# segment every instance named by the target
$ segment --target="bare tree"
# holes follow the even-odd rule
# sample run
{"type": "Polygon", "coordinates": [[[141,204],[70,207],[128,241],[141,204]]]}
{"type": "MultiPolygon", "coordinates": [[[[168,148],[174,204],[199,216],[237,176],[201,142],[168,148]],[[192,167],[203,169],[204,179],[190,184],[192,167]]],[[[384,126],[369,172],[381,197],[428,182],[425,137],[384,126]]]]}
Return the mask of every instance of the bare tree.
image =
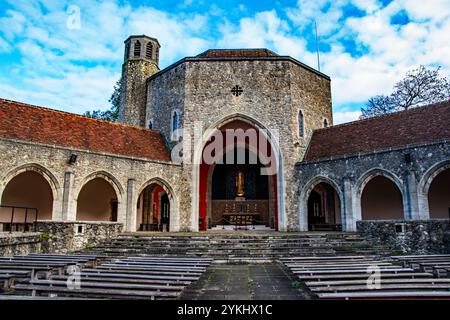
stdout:
{"type": "Polygon", "coordinates": [[[362,118],[365,118],[374,116],[421,106],[428,104],[449,100],[450,94],[450,85],[449,80],[445,77],[441,77],[439,73],[440,67],[434,70],[430,70],[423,66],[421,66],[408,72],[402,80],[395,84],[393,93],[388,96],[380,95],[370,98],[366,106],[361,109],[362,113],[362,118]]]}

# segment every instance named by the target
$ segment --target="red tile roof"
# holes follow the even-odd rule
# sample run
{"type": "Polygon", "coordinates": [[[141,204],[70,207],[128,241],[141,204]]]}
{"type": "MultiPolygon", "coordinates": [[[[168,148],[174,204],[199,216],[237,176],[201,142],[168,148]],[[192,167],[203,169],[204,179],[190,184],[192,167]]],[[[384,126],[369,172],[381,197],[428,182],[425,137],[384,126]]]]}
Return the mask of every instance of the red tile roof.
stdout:
{"type": "Polygon", "coordinates": [[[312,161],[320,159],[356,154],[401,147],[405,146],[435,142],[446,140],[450,140],[450,101],[446,102],[415,108],[409,110],[375,117],[344,124],[316,130],[313,134],[303,161],[312,161]]]}
{"type": "Polygon", "coordinates": [[[72,148],[120,155],[145,158],[164,161],[170,161],[170,156],[160,132],[136,127],[94,119],[74,114],[12,101],[0,99],[0,137],[15,139],[72,148]]]}

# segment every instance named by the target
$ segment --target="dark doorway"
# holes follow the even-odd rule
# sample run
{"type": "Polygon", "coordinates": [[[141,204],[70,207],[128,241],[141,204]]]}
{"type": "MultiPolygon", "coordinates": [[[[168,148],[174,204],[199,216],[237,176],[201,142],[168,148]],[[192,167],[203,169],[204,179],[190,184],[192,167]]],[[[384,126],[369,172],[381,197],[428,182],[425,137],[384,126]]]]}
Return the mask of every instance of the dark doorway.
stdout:
{"type": "Polygon", "coordinates": [[[334,188],[327,183],[322,182],[315,186],[308,199],[308,229],[311,231],[338,231],[342,230],[342,227],[340,219],[340,200],[338,195],[334,188]]]}
{"type": "Polygon", "coordinates": [[[161,198],[161,226],[162,230],[160,231],[169,231],[170,221],[170,202],[167,194],[164,194],[161,198]]]}

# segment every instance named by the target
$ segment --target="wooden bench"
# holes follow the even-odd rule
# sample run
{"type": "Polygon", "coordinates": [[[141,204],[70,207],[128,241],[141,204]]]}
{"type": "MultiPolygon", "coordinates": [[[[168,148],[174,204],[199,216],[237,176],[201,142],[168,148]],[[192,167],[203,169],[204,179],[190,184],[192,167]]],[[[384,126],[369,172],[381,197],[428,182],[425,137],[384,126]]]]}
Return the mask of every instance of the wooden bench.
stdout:
{"type": "Polygon", "coordinates": [[[168,274],[170,275],[158,273],[154,274],[150,274],[138,272],[123,272],[123,270],[110,270],[88,269],[84,269],[81,273],[81,275],[104,276],[110,276],[125,277],[129,278],[130,277],[138,279],[153,279],[168,280],[191,281],[195,281],[199,279],[200,275],[173,274],[168,274]]]}
{"type": "Polygon", "coordinates": [[[324,293],[318,294],[320,299],[337,300],[391,300],[402,299],[400,300],[409,299],[443,299],[450,300],[450,292],[438,291],[399,291],[401,292],[391,291],[388,292],[384,291],[366,291],[364,292],[332,293],[324,293]]]}
{"type": "MultiPolygon", "coordinates": [[[[134,277],[128,277],[112,274],[100,274],[96,275],[88,274],[79,274],[81,281],[100,282],[104,281],[105,282],[130,283],[156,284],[164,285],[169,286],[175,285],[176,286],[184,285],[185,286],[189,285],[192,281],[184,280],[177,280],[144,278],[138,277],[140,278],[134,277]]],[[[50,279],[55,280],[67,281],[70,278],[67,276],[54,276],[50,279]]]]}
{"type": "MultiPolygon", "coordinates": [[[[314,280],[318,281],[335,279],[339,280],[350,279],[368,279],[369,275],[365,273],[353,274],[344,274],[340,273],[338,274],[328,274],[322,275],[324,274],[304,275],[298,275],[298,278],[305,281],[310,280],[314,280]]],[[[432,274],[428,273],[410,272],[403,272],[401,273],[386,273],[382,274],[381,278],[415,278],[432,277],[432,274]]]]}
{"type": "Polygon", "coordinates": [[[395,268],[399,268],[399,266],[390,264],[391,263],[367,264],[361,264],[357,263],[359,264],[346,264],[334,266],[326,265],[287,265],[291,270],[326,270],[353,269],[357,269],[374,267],[378,267],[384,269],[395,268]]]}
{"type": "MultiPolygon", "coordinates": [[[[314,275],[337,274],[341,274],[345,275],[350,274],[363,274],[367,276],[367,277],[371,275],[371,273],[367,273],[367,269],[339,269],[335,270],[293,270],[294,275],[314,275]]],[[[413,269],[401,268],[392,268],[390,269],[378,269],[382,277],[384,273],[398,274],[405,273],[411,273],[415,271],[413,269]]]]}
{"type": "Polygon", "coordinates": [[[310,290],[314,292],[352,292],[372,290],[376,291],[378,290],[391,291],[398,291],[409,290],[407,291],[416,290],[420,290],[449,291],[450,287],[450,283],[444,284],[438,284],[416,283],[407,283],[399,284],[401,283],[389,284],[384,284],[382,282],[379,289],[372,289],[365,285],[337,286],[315,287],[310,287],[310,290]]]}
{"type": "Polygon", "coordinates": [[[36,279],[42,273],[44,274],[45,278],[49,278],[52,273],[53,269],[53,268],[45,266],[30,266],[18,265],[16,266],[12,265],[4,266],[0,265],[0,272],[7,273],[11,273],[19,271],[26,271],[30,274],[30,278],[32,279],[36,279]]]}
{"type": "Polygon", "coordinates": [[[120,298],[151,299],[153,300],[157,298],[171,299],[176,299],[180,294],[179,292],[161,291],[139,290],[132,290],[108,288],[83,288],[76,290],[69,289],[66,287],[24,284],[18,284],[13,286],[14,289],[20,291],[30,291],[32,296],[35,296],[43,293],[50,294],[64,294],[64,296],[78,296],[96,298],[113,298],[111,297],[120,298]]]}
{"type": "Polygon", "coordinates": [[[349,261],[366,260],[375,258],[372,256],[321,256],[313,257],[315,256],[311,256],[307,257],[290,257],[282,258],[279,260],[283,262],[287,262],[294,261],[292,262],[303,261],[312,261],[316,262],[327,261],[349,261]]]}
{"type": "Polygon", "coordinates": [[[150,267],[140,266],[118,265],[114,264],[104,264],[97,267],[96,269],[101,270],[125,270],[137,272],[146,272],[154,274],[197,274],[199,275],[205,271],[204,269],[200,270],[196,269],[191,269],[169,268],[171,269],[165,268],[161,269],[161,268],[150,267]]]}
{"type": "MultiPolygon", "coordinates": [[[[430,284],[450,284],[450,279],[446,278],[447,279],[438,278],[440,279],[434,278],[417,278],[411,279],[399,278],[385,279],[384,278],[380,279],[380,284],[402,284],[407,283],[405,284],[412,283],[417,284],[421,283],[430,284]]],[[[335,286],[360,285],[368,283],[366,278],[361,280],[341,280],[335,281],[337,280],[331,281],[311,281],[305,283],[309,287],[320,287],[335,286]]]]}

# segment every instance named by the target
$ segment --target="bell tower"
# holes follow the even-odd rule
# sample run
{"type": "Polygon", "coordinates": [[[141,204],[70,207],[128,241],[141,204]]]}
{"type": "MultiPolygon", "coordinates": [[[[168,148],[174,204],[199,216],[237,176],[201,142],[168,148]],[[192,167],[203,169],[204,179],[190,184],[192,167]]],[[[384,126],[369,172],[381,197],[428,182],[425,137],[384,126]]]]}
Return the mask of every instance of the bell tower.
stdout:
{"type": "Polygon", "coordinates": [[[146,103],[147,79],[152,75],[159,71],[159,55],[160,45],[157,39],[142,35],[138,36],[134,35],[128,38],[125,42],[125,47],[124,62],[122,68],[121,88],[119,112],[119,121],[126,124],[145,127],[146,103]]]}

